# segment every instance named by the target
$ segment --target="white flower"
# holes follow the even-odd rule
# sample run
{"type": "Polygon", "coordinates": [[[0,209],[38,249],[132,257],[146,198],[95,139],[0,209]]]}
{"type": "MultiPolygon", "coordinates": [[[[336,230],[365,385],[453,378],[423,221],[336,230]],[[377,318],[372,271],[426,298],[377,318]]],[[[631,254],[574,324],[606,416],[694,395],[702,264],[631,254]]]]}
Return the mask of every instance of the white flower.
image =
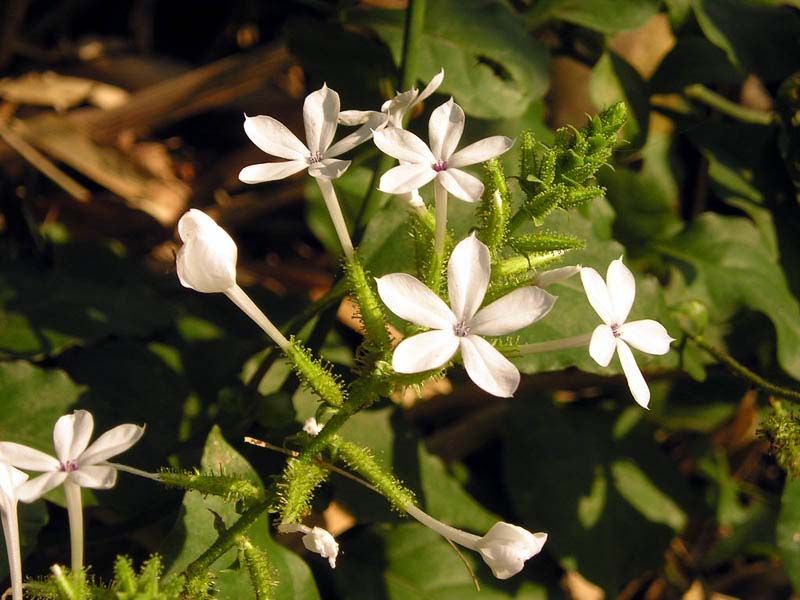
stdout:
{"type": "Polygon", "coordinates": [[[496,396],[510,397],[519,385],[520,373],[514,365],[481,336],[496,336],[505,335],[527,326],[545,316],[552,307],[556,298],[537,287],[523,287],[512,292],[479,310],[489,284],[491,265],[489,249],[472,234],[455,247],[448,262],[448,291],[452,310],[436,294],[413,276],[401,273],[391,274],[377,279],[379,295],[390,310],[401,318],[433,330],[412,336],[402,341],[396,348],[393,355],[393,368],[399,373],[414,373],[439,368],[448,362],[460,350],[465,369],[470,377],[479,387],[496,396]]]}
{"type": "MultiPolygon", "coordinates": [[[[340,100],[336,92],[324,86],[307,96],[304,103],[303,116],[306,135],[306,144],[300,141],[288,128],[272,117],[266,116],[246,117],[244,125],[245,132],[254,144],[267,154],[287,159],[287,161],[251,165],[241,170],[239,178],[242,182],[251,184],[282,179],[307,168],[311,176],[333,179],[341,176],[350,165],[350,161],[335,158],[373,137],[372,131],[386,122],[387,116],[378,112],[353,112],[354,115],[365,115],[364,124],[355,132],[332,145],[339,120],[340,100]]],[[[342,119],[348,123],[353,119],[342,119]]]]}
{"type": "Polygon", "coordinates": [[[521,571],[526,561],[541,551],[548,537],[546,533],[532,533],[518,526],[503,522],[497,522],[476,544],[476,548],[492,571],[495,577],[499,579],[507,579],[521,571]]]}
{"type": "Polygon", "coordinates": [[[28,475],[8,464],[0,461],[0,513],[7,552],[10,578],[12,587],[13,600],[23,599],[22,586],[21,554],[17,511],[18,495],[18,489],[28,480],[28,475]]]}
{"type": "Polygon", "coordinates": [[[403,121],[407,113],[434,93],[441,84],[444,78],[444,69],[441,69],[431,80],[421,93],[415,88],[402,92],[398,92],[394,97],[386,101],[381,107],[381,111],[388,115],[388,125],[392,127],[403,128],[403,121]]]}
{"type": "Polygon", "coordinates": [[[314,417],[309,417],[311,418],[306,419],[303,425],[303,431],[309,435],[315,438],[322,430],[324,426],[320,425],[314,417]]]}
{"type": "Polygon", "coordinates": [[[650,391],[638,367],[628,344],[641,351],[656,355],[667,354],[672,339],[661,323],[648,319],[625,323],[635,299],[635,280],[633,275],[620,258],[611,262],[608,268],[605,283],[597,271],[587,267],[581,268],[581,278],[588,300],[604,323],[593,331],[589,347],[590,356],[601,366],[607,366],[616,350],[633,396],[637,403],[646,408],[650,398],[650,391]]]}
{"type": "Polygon", "coordinates": [[[22,502],[31,503],[52,489],[67,481],[81,487],[97,489],[109,489],[116,484],[117,470],[105,461],[131,448],[143,436],[144,428],[133,424],[120,425],[106,432],[89,445],[94,425],[92,414],[84,410],[77,410],[71,414],[60,417],[55,425],[53,437],[57,458],[20,444],[9,442],[0,442],[0,459],[19,468],[44,473],[20,486],[17,496],[22,502]]]}
{"type": "Polygon", "coordinates": [[[198,209],[191,209],[181,217],[178,223],[179,235],[184,244],[178,252],[176,262],[178,278],[183,286],[205,293],[224,292],[236,285],[237,246],[229,234],[210,217],[198,209]]]}
{"type": "Polygon", "coordinates": [[[512,146],[512,139],[502,136],[492,136],[474,143],[459,151],[455,151],[463,132],[465,120],[464,111],[451,99],[433,111],[429,123],[429,135],[430,147],[413,133],[396,127],[388,127],[374,133],[374,142],[385,153],[399,160],[402,164],[387,171],[380,179],[380,191],[392,194],[405,194],[421,187],[435,179],[449,192],[460,199],[473,203],[481,197],[484,187],[479,179],[463,171],[461,167],[477,164],[503,154],[512,146]]]}
{"type": "Polygon", "coordinates": [[[539,287],[544,288],[554,284],[562,282],[579,273],[582,267],[579,265],[570,266],[560,267],[537,274],[534,281],[535,285],[539,287]]]}
{"type": "Polygon", "coordinates": [[[336,566],[336,561],[339,550],[339,546],[330,532],[322,528],[316,526],[312,528],[301,524],[282,524],[278,526],[278,531],[282,533],[288,533],[299,532],[303,533],[302,541],[306,549],[328,559],[329,565],[333,570],[336,566]]]}

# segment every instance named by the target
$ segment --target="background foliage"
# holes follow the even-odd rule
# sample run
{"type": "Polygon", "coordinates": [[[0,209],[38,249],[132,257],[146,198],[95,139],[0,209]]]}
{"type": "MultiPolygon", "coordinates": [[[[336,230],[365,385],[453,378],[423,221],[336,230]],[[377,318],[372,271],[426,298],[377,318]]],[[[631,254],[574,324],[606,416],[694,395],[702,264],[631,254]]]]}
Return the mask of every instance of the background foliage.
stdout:
{"type": "MultiPolygon", "coordinates": [[[[638,275],[635,314],[659,319],[679,341],[669,355],[641,361],[654,393],[650,412],[635,407],[621,377],[594,365],[584,348],[518,360],[527,377],[513,401],[489,398],[459,374],[354,417],[342,434],[369,446],[415,491],[428,512],[456,526],[483,533],[498,517],[551,534],[545,550],[515,579],[500,583],[468,556],[483,589],[479,595],[465,566],[442,539],[392,513],[382,499],[337,477],[317,495],[314,518],[337,534],[344,553],[334,573],[317,557],[303,557],[296,539],[271,539],[265,519],[252,528],[251,540],[269,554],[281,575],[280,598],[402,599],[409,598],[699,598],[717,592],[745,598],[784,598],[800,589],[800,487],[770,453],[770,444],[798,442],[788,421],[772,426],[770,398],[731,375],[682,333],[694,331],[771,380],[796,388],[800,379],[800,120],[800,4],[791,0],[430,0],[419,45],[419,83],[445,67],[445,83],[410,124],[423,132],[431,109],[452,94],[468,114],[467,138],[534,130],[538,139],[551,143],[556,126],[585,124],[586,116],[622,99],[631,109],[625,144],[598,177],[608,196],[578,213],[553,213],[545,226],[589,239],[568,261],[601,269],[622,253],[638,275]]],[[[89,107],[90,95],[67,104],[69,81],[39,82],[27,97],[0,80],[2,238],[0,243],[0,437],[49,450],[54,418],[78,406],[94,412],[100,430],[121,422],[147,422],[147,435],[125,460],[144,469],[197,466],[246,473],[259,485],[280,472],[283,459],[240,442],[248,434],[279,443],[315,411],[312,400],[251,324],[221,297],[201,296],[178,287],[172,261],[175,219],[190,205],[208,210],[240,243],[240,278],[275,322],[298,333],[337,366],[352,366],[357,327],[337,288],[336,241],[321,199],[298,179],[248,188],[235,179],[240,167],[263,160],[242,133],[240,113],[272,115],[298,128],[303,91],[326,83],[340,92],[345,108],[375,109],[396,87],[405,16],[402,0],[190,3],[8,0],[0,41],[0,68],[9,78],[49,70],[115,85],[132,94],[125,109],[89,107]],[[34,170],[8,146],[7,132],[22,120],[30,142],[58,161],[92,198],[76,200],[34,170]],[[200,69],[226,56],[217,73],[200,69]]],[[[123,475],[116,490],[90,498],[87,558],[97,576],[110,577],[115,554],[163,554],[167,573],[178,573],[237,517],[230,505],[123,475]]],[[[410,269],[411,241],[402,210],[392,201],[365,210],[378,152],[364,147],[337,188],[374,274],[410,269]]],[[[66,517],[58,494],[22,510],[27,573],[39,575],[67,556],[66,517]]],[[[596,321],[576,279],[557,287],[559,300],[550,318],[520,334],[526,342],[586,333],[596,321]]],[[[221,597],[249,598],[249,582],[233,551],[214,564],[221,597]]],[[[454,201],[451,223],[459,236],[467,233],[472,208],[454,201]]]]}

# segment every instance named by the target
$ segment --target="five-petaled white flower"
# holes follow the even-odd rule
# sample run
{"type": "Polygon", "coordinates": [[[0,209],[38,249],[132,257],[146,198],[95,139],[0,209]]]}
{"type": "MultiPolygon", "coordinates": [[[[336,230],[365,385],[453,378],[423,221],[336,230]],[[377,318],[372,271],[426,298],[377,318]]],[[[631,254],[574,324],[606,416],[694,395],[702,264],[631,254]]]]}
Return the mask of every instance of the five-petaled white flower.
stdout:
{"type": "Polygon", "coordinates": [[[453,195],[468,202],[474,202],[480,199],[484,186],[480,180],[460,168],[483,162],[506,152],[513,143],[510,138],[503,136],[494,136],[483,139],[455,152],[464,130],[465,117],[464,112],[452,99],[433,110],[429,122],[429,135],[430,147],[413,133],[396,127],[387,127],[374,133],[374,143],[385,153],[401,161],[400,165],[389,170],[380,179],[380,190],[392,194],[404,194],[420,188],[434,179],[453,195]]]}
{"type": "Polygon", "coordinates": [[[633,396],[637,403],[646,408],[650,398],[650,392],[628,344],[641,351],[656,355],[667,354],[672,339],[662,324],[650,319],[626,322],[635,298],[635,280],[633,275],[620,258],[611,262],[608,268],[605,283],[597,271],[588,267],[581,268],[581,279],[589,302],[603,321],[592,333],[589,349],[590,356],[601,366],[607,366],[616,350],[633,396]]]}
{"type": "Polygon", "coordinates": [[[377,279],[379,295],[390,310],[401,318],[433,330],[412,336],[402,341],[396,348],[393,355],[393,368],[400,373],[414,373],[439,368],[448,362],[460,350],[465,369],[472,380],[485,391],[500,397],[510,397],[517,388],[520,378],[518,369],[483,337],[506,335],[529,325],[545,316],[553,306],[556,298],[539,288],[531,286],[520,288],[479,310],[488,287],[491,271],[491,260],[488,248],[473,234],[455,246],[448,263],[448,292],[452,309],[437,295],[412,275],[400,273],[390,274],[377,279]]]}
{"type": "Polygon", "coordinates": [[[4,462],[0,462],[0,518],[2,522],[4,536],[7,552],[9,572],[14,600],[23,599],[22,586],[22,574],[18,516],[17,512],[18,494],[19,489],[28,480],[28,475],[4,462]]]}
{"type": "Polygon", "coordinates": [[[441,69],[421,92],[416,87],[402,92],[397,92],[395,96],[385,102],[381,107],[381,112],[388,114],[388,125],[392,127],[403,128],[403,121],[406,115],[416,106],[421,103],[437,90],[441,84],[444,78],[444,69],[441,69]]]}
{"type": "Polygon", "coordinates": [[[303,533],[302,542],[307,550],[318,554],[322,557],[328,559],[329,565],[333,570],[336,566],[336,561],[339,550],[339,546],[331,533],[324,529],[316,526],[312,528],[302,524],[282,524],[278,526],[278,531],[282,533],[289,533],[298,532],[303,533]]]}
{"type": "Polygon", "coordinates": [[[60,417],[54,428],[53,439],[57,458],[23,445],[11,442],[0,442],[0,459],[19,468],[44,473],[19,486],[18,497],[22,502],[32,502],[67,480],[84,488],[107,489],[116,485],[117,469],[105,461],[127,450],[139,440],[144,432],[144,428],[134,424],[124,424],[110,429],[89,446],[94,427],[93,416],[86,410],[76,410],[71,414],[60,417]]]}
{"type": "Polygon", "coordinates": [[[336,158],[371,138],[373,130],[385,124],[388,116],[376,111],[361,113],[365,115],[364,124],[356,131],[336,143],[332,143],[336,132],[340,111],[340,99],[336,92],[324,86],[307,96],[304,103],[303,116],[306,135],[306,145],[302,142],[285,126],[274,118],[267,116],[246,117],[244,127],[246,134],[256,146],[269,155],[287,159],[287,161],[250,165],[241,170],[239,178],[242,182],[251,184],[282,179],[305,169],[314,177],[333,179],[342,175],[350,165],[350,161],[336,158]]]}
{"type": "Polygon", "coordinates": [[[475,549],[479,552],[486,563],[491,569],[494,576],[499,579],[508,579],[522,570],[526,561],[539,553],[542,549],[548,537],[546,533],[532,533],[521,527],[504,522],[497,522],[475,545],[475,549]]]}
{"type": "Polygon", "coordinates": [[[237,246],[229,234],[210,217],[200,210],[190,209],[178,221],[178,231],[183,244],[177,254],[176,263],[178,277],[182,286],[206,293],[224,292],[236,285],[237,246]]]}

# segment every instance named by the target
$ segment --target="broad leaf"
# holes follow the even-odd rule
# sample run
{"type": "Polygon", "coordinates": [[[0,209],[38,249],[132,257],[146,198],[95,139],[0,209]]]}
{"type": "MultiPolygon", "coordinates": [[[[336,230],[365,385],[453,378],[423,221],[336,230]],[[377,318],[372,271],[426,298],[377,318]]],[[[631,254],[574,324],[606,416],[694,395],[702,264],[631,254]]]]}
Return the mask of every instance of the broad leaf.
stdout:
{"type": "Polygon", "coordinates": [[[658,12],[660,0],[539,0],[532,5],[525,15],[530,25],[536,27],[551,19],[556,19],[565,21],[604,33],[612,33],[622,30],[634,29],[644,24],[647,20],[658,12]]]}
{"type": "Polygon", "coordinates": [[[800,592],[800,480],[787,480],[781,502],[781,509],[779,514],[776,534],[777,542],[785,573],[788,575],[796,592],[800,592]]]}

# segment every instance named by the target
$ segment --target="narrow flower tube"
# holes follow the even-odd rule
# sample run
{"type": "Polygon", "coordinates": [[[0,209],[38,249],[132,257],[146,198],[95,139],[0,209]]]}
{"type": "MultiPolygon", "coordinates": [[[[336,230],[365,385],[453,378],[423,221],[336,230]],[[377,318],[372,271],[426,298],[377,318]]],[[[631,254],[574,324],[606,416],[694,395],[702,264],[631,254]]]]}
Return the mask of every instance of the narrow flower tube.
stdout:
{"type": "Polygon", "coordinates": [[[4,462],[0,462],[0,515],[7,552],[9,571],[13,600],[23,600],[22,583],[22,577],[21,554],[17,508],[18,499],[17,494],[19,487],[29,478],[26,474],[4,462]]]}
{"type": "Polygon", "coordinates": [[[503,522],[498,522],[482,537],[454,528],[439,521],[415,506],[409,504],[406,508],[407,513],[421,523],[452,542],[480,553],[483,559],[497,579],[508,579],[522,570],[526,561],[541,551],[547,539],[547,533],[532,533],[521,527],[503,522]]]}
{"type": "Polygon", "coordinates": [[[346,258],[351,258],[354,253],[353,244],[334,188],[332,179],[328,178],[317,178],[316,180],[322,194],[344,254],[346,258]]]}

